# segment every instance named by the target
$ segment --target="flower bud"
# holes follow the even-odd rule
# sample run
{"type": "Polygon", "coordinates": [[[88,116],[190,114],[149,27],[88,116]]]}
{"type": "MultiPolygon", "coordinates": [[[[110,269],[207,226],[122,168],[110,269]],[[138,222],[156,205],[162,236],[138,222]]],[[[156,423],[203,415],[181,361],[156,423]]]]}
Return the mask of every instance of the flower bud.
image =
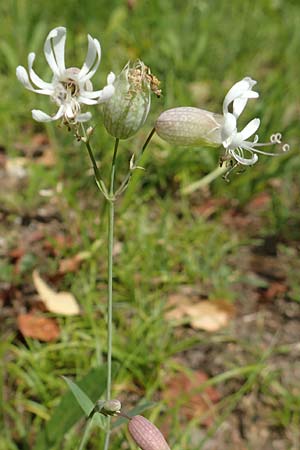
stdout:
{"type": "Polygon", "coordinates": [[[179,107],[164,111],[158,118],[155,125],[155,129],[158,135],[164,140],[173,145],[190,146],[206,145],[211,146],[218,146],[222,143],[220,131],[224,119],[222,115],[217,114],[201,109],[193,107],[179,107]]]}
{"type": "Polygon", "coordinates": [[[120,412],[121,408],[121,403],[119,400],[115,399],[111,400],[105,401],[105,403],[103,404],[101,412],[104,414],[111,415],[116,415],[120,412]]]}
{"type": "Polygon", "coordinates": [[[114,83],[115,93],[103,106],[103,116],[104,124],[108,132],[113,136],[120,139],[127,139],[136,133],[144,123],[148,115],[151,101],[150,95],[152,90],[153,78],[149,69],[142,61],[138,60],[131,66],[128,62],[114,83]]]}
{"type": "Polygon", "coordinates": [[[130,433],[133,439],[138,446],[143,450],[170,450],[170,449],[162,434],[158,428],[143,416],[138,415],[130,419],[128,427],[130,433]]]}

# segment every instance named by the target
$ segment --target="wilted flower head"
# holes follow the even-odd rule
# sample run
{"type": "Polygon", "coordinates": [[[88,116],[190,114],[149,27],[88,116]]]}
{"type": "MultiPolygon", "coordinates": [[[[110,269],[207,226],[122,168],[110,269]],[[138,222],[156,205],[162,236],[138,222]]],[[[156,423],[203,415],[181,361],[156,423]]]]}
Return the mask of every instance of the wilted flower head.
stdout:
{"type": "Polygon", "coordinates": [[[53,73],[53,77],[50,83],[44,81],[37,75],[33,69],[33,63],[35,59],[35,53],[30,53],[28,57],[28,71],[22,66],[18,66],[16,70],[16,75],[19,80],[27,89],[40,94],[47,95],[59,106],[58,110],[53,117],[39,110],[33,110],[32,115],[34,119],[40,122],[47,122],[56,120],[62,118],[65,123],[70,124],[87,121],[91,118],[91,112],[81,113],[81,104],[88,105],[93,105],[108,100],[114,93],[113,83],[116,76],[111,72],[107,78],[107,84],[102,90],[94,91],[90,79],[92,78],[99,66],[101,57],[101,49],[99,41],[88,35],[88,50],[86,58],[81,69],[73,67],[66,69],[65,62],[65,52],[66,30],[64,27],[58,27],[49,32],[44,45],[44,53],[47,61],[53,73]]]}
{"type": "Polygon", "coordinates": [[[151,73],[148,67],[142,61],[138,60],[132,64],[128,62],[120,74],[116,79],[114,83],[115,93],[113,97],[103,105],[103,116],[104,124],[108,132],[113,136],[120,139],[126,139],[132,136],[139,130],[146,120],[150,109],[151,99],[151,90],[159,96],[160,92],[158,88],[159,82],[151,73]]]}
{"type": "Polygon", "coordinates": [[[141,450],[171,450],[159,429],[153,424],[143,416],[137,415],[130,419],[128,426],[129,431],[135,443],[139,446],[141,450]]]}

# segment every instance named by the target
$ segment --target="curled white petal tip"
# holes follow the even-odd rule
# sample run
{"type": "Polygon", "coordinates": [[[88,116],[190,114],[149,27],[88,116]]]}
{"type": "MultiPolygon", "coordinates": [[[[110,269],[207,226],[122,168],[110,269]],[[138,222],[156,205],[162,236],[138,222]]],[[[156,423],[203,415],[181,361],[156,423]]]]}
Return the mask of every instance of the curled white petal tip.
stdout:
{"type": "Polygon", "coordinates": [[[63,107],[60,107],[56,114],[54,116],[50,116],[47,114],[40,110],[32,110],[32,115],[33,119],[39,122],[49,122],[54,121],[62,117],[63,115],[63,107]]]}
{"type": "Polygon", "coordinates": [[[110,72],[107,77],[107,83],[108,85],[113,84],[116,78],[116,74],[115,76],[114,72],[110,72]]]}
{"type": "Polygon", "coordinates": [[[233,114],[238,118],[241,114],[246,106],[247,102],[250,98],[256,98],[260,95],[256,91],[252,91],[253,87],[257,82],[249,77],[246,77],[241,80],[235,83],[229,90],[226,95],[224,99],[223,106],[223,114],[229,113],[229,107],[232,102],[232,106],[233,114]]]}
{"type": "Polygon", "coordinates": [[[111,84],[105,86],[102,91],[101,91],[98,99],[98,103],[102,103],[107,101],[114,95],[115,91],[115,87],[111,84]]]}
{"type": "Polygon", "coordinates": [[[66,34],[66,28],[62,26],[58,26],[60,27],[57,27],[51,30],[48,34],[47,38],[53,38],[58,36],[58,34],[66,34]]]}
{"type": "Polygon", "coordinates": [[[78,75],[79,78],[83,78],[88,79],[92,78],[99,66],[101,58],[101,48],[100,43],[97,39],[93,38],[89,35],[88,36],[88,49],[87,53],[86,58],[80,71],[78,75]]]}
{"type": "Polygon", "coordinates": [[[90,112],[86,112],[86,113],[79,114],[76,116],[76,120],[79,122],[85,122],[91,119],[92,115],[90,112]]]}
{"type": "Polygon", "coordinates": [[[19,80],[27,89],[29,84],[30,85],[28,74],[26,70],[23,66],[22,67],[21,65],[16,68],[16,75],[18,80],[19,80]]]}

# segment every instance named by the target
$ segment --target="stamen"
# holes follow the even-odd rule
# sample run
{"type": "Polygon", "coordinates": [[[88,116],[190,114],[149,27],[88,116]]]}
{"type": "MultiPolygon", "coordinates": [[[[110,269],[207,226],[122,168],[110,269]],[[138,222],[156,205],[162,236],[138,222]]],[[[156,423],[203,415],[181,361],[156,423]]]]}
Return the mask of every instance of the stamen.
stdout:
{"type": "Polygon", "coordinates": [[[230,181],[229,175],[233,172],[235,168],[239,166],[239,163],[237,161],[233,161],[232,159],[227,162],[228,171],[227,169],[226,173],[221,177],[223,178],[225,182],[229,183],[230,181]]]}
{"type": "Polygon", "coordinates": [[[282,147],[282,151],[285,152],[289,151],[290,149],[290,145],[288,144],[284,144],[282,147]]]}
{"type": "Polygon", "coordinates": [[[274,144],[278,143],[278,144],[282,143],[282,134],[280,133],[274,133],[276,134],[272,134],[270,138],[270,142],[274,144]]]}
{"type": "MultiPolygon", "coordinates": [[[[257,147],[271,146],[279,144],[283,144],[281,146],[281,150],[282,152],[286,152],[290,150],[290,148],[289,144],[285,143],[284,145],[282,142],[282,134],[280,133],[275,133],[270,136],[270,141],[266,143],[261,143],[257,142],[257,134],[255,137],[253,143],[252,142],[250,146],[248,144],[248,150],[251,146],[251,149],[255,152],[266,155],[271,156],[276,156],[280,155],[278,153],[274,153],[264,152],[257,149],[257,147]]],[[[247,146],[243,147],[247,149],[247,146]]]]}

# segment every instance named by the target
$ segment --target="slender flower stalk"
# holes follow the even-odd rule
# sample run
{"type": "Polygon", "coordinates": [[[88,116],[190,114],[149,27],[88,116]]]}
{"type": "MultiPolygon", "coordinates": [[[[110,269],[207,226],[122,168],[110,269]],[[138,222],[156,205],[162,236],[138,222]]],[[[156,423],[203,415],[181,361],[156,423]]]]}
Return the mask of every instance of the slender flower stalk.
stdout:
{"type": "MultiPolygon", "coordinates": [[[[116,161],[119,143],[118,137],[115,142],[110,175],[109,197],[108,200],[109,205],[108,218],[108,292],[107,315],[107,378],[106,401],[111,401],[111,389],[112,367],[112,324],[113,311],[112,313],[113,305],[113,255],[114,233],[114,204],[115,200],[114,195],[114,189],[116,165],[116,161]]],[[[107,419],[107,425],[105,441],[104,450],[108,450],[110,438],[110,416],[107,419]]]]}
{"type": "Polygon", "coordinates": [[[138,153],[136,159],[133,154],[130,163],[129,170],[123,181],[120,186],[116,192],[116,197],[122,194],[127,188],[131,178],[135,169],[143,169],[137,165],[140,159],[144,153],[153,136],[155,132],[155,128],[153,128],[149,134],[144,144],[139,153],[138,153]]]}

